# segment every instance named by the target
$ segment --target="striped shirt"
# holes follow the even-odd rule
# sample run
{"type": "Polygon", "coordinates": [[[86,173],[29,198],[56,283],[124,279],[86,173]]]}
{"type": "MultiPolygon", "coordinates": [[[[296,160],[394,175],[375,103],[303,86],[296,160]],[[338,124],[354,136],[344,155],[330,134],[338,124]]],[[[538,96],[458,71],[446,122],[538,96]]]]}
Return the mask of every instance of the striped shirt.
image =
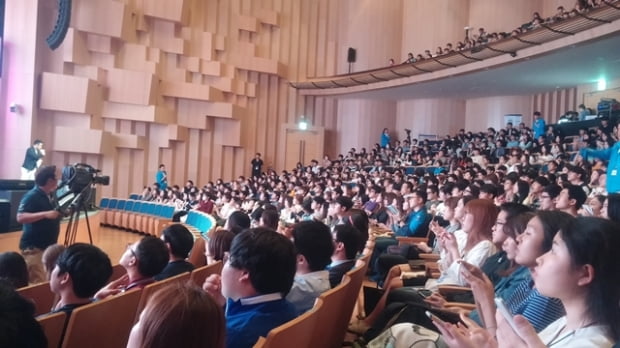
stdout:
{"type": "Polygon", "coordinates": [[[552,323],[566,314],[560,300],[543,296],[534,287],[534,280],[527,279],[517,286],[512,295],[507,300],[506,304],[508,308],[514,315],[518,314],[522,315],[530,322],[537,332],[539,332],[552,323]]]}

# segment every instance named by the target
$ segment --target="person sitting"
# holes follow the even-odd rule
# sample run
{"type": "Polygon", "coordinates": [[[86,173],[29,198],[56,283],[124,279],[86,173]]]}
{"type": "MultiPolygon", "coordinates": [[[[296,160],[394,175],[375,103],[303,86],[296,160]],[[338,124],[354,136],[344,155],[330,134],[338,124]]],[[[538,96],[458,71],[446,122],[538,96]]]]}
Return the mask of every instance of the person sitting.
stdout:
{"type": "Polygon", "coordinates": [[[149,300],[138,321],[132,328],[126,348],[164,348],[173,347],[196,348],[208,347],[213,348],[224,348],[226,329],[223,309],[210,296],[197,287],[189,283],[184,284],[174,283],[156,292],[149,300]]]}
{"type": "Polygon", "coordinates": [[[109,257],[102,250],[95,246],[83,243],[77,243],[68,247],[60,254],[52,271],[50,278],[50,290],[59,297],[59,300],[49,314],[64,312],[66,316],[63,328],[63,337],[72,313],[78,307],[91,303],[96,292],[104,286],[111,276],[113,271],[109,257]]]}
{"type": "Polygon", "coordinates": [[[328,267],[330,284],[332,288],[336,287],[341,282],[343,275],[354,267],[356,260],[356,256],[361,240],[360,232],[353,226],[346,224],[344,225],[337,225],[332,233],[333,238],[334,250],[331,260],[332,261],[328,267]]]}
{"type": "Polygon", "coordinates": [[[292,242],[277,232],[264,228],[247,229],[234,237],[229,258],[223,268],[221,276],[216,274],[210,275],[202,286],[213,297],[220,306],[226,306],[226,325],[227,331],[226,348],[251,348],[261,336],[266,336],[270,330],[295,318],[297,313],[294,306],[285,299],[290,290],[294,280],[296,269],[296,256],[292,242]]]}
{"type": "Polygon", "coordinates": [[[162,239],[165,243],[169,251],[169,262],[165,267],[162,272],[154,276],[155,281],[162,280],[173,276],[187,272],[191,272],[194,268],[192,264],[186,261],[187,257],[193,246],[193,235],[183,224],[172,224],[164,229],[162,232],[162,239]]]}
{"type": "Polygon", "coordinates": [[[330,264],[332,255],[334,251],[334,247],[330,230],[326,225],[320,222],[310,221],[306,221],[298,223],[294,226],[292,231],[293,241],[297,253],[297,271],[293,285],[286,299],[295,305],[299,315],[312,308],[317,297],[322,293],[330,289],[329,273],[325,268],[330,264]]]}
{"type": "Polygon", "coordinates": [[[44,348],[48,347],[48,343],[44,331],[34,317],[35,309],[34,304],[23,297],[14,289],[13,285],[4,280],[0,280],[0,347],[15,347],[44,348]]]}
{"type": "Polygon", "coordinates": [[[24,257],[20,254],[16,252],[4,252],[0,254],[0,279],[4,280],[11,284],[16,289],[28,286],[28,281],[29,277],[28,270],[24,257]]]}
{"type": "Polygon", "coordinates": [[[53,244],[45,249],[42,256],[42,260],[45,271],[47,275],[47,279],[49,280],[52,272],[60,255],[66,248],[63,244],[53,244]]]}
{"type": "Polygon", "coordinates": [[[617,223],[598,218],[576,218],[556,234],[550,251],[537,258],[535,271],[532,275],[536,288],[542,295],[560,299],[567,313],[538,333],[526,318],[520,315],[509,318],[515,323],[511,326],[502,315],[494,315],[497,320],[497,333],[480,330],[474,323],[467,323],[468,329],[440,322],[434,321],[449,346],[477,346],[471,339],[470,333],[476,331],[479,340],[490,346],[524,347],[610,347],[620,339],[620,327],[617,322],[620,318],[620,265],[617,261],[616,253],[620,245],[620,237],[617,223]]]}
{"type": "Polygon", "coordinates": [[[234,232],[224,229],[218,229],[210,233],[205,244],[205,254],[207,261],[208,265],[218,261],[223,261],[225,257],[225,254],[229,252],[231,247],[232,241],[235,236],[234,232]]]}
{"type": "Polygon", "coordinates": [[[225,229],[229,230],[235,234],[235,235],[248,228],[251,226],[251,221],[249,216],[245,213],[239,210],[232,212],[226,221],[224,228],[225,229]]]}
{"type": "Polygon", "coordinates": [[[555,209],[565,212],[573,216],[578,216],[578,211],[585,202],[587,198],[587,196],[583,189],[579,186],[570,184],[563,188],[560,192],[555,201],[555,209]]]}
{"type": "Polygon", "coordinates": [[[137,242],[128,244],[127,247],[120,260],[120,265],[124,267],[127,273],[118,279],[111,282],[95,294],[95,299],[102,299],[134,288],[141,289],[155,281],[153,277],[161,272],[167,266],[169,259],[169,252],[167,246],[161,239],[151,236],[146,236],[137,242]]]}

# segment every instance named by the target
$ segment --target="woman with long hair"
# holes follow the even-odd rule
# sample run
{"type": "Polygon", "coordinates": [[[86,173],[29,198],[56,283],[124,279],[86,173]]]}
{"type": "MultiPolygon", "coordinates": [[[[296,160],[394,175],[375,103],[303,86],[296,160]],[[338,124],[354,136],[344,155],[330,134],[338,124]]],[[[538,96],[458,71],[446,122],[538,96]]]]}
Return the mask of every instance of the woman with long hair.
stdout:
{"type": "Polygon", "coordinates": [[[537,259],[532,275],[537,290],[543,295],[558,298],[564,306],[566,314],[538,333],[526,318],[520,315],[506,319],[498,312],[495,316],[497,323],[497,337],[468,323],[468,329],[436,321],[435,323],[444,335],[444,341],[451,347],[610,347],[620,339],[620,306],[620,265],[617,261],[617,251],[620,246],[620,236],[617,223],[598,218],[581,217],[572,220],[554,236],[551,249],[537,259]],[[514,321],[514,329],[507,321],[514,321]]]}
{"type": "Polygon", "coordinates": [[[197,348],[224,348],[226,327],[223,309],[215,302],[211,296],[196,286],[189,283],[185,284],[175,283],[156,292],[149,300],[138,321],[131,330],[127,348],[157,348],[174,347],[197,348]]]}

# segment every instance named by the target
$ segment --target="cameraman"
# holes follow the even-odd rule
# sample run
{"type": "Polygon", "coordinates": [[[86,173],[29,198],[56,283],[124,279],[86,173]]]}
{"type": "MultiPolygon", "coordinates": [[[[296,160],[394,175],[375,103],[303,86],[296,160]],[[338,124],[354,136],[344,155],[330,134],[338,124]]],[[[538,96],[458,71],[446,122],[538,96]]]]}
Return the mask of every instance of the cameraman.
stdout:
{"type": "Polygon", "coordinates": [[[49,246],[57,243],[60,227],[60,222],[61,214],[55,208],[50,196],[54,192],[57,187],[56,166],[46,166],[40,168],[35,177],[35,186],[23,197],[18,208],[17,217],[17,222],[23,224],[23,233],[21,237],[19,246],[28,266],[30,283],[35,284],[46,280],[46,274],[43,267],[42,260],[42,253],[49,246]]]}

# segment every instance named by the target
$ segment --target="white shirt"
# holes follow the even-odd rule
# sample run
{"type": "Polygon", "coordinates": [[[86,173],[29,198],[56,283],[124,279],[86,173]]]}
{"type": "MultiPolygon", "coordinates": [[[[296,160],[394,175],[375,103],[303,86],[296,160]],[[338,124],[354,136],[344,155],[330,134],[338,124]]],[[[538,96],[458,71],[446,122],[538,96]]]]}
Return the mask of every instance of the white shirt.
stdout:
{"type": "Polygon", "coordinates": [[[564,316],[552,323],[539,333],[539,337],[547,347],[558,348],[558,347],[569,348],[595,347],[600,348],[610,348],[614,344],[609,337],[605,326],[599,325],[594,325],[574,330],[559,333],[566,325],[566,317],[564,316]]]}
{"type": "Polygon", "coordinates": [[[304,274],[296,275],[291,290],[285,299],[294,304],[298,313],[301,314],[312,308],[317,297],[324,292],[332,288],[329,281],[329,271],[325,270],[304,274]]]}

